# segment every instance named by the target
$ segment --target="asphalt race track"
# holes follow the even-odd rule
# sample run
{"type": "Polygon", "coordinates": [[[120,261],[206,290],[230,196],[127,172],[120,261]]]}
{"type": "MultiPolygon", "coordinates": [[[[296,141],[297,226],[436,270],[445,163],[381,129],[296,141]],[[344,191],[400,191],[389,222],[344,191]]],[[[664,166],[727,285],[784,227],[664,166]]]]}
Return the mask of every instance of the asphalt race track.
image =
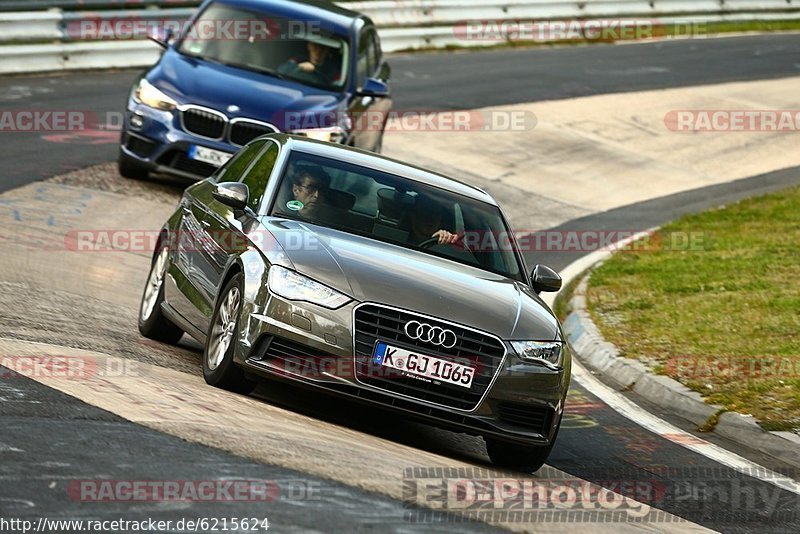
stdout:
{"type": "MultiPolygon", "coordinates": [[[[61,493],[47,492],[55,480],[94,479],[216,479],[226,477],[276,480],[282,487],[318,488],[319,499],[257,504],[281,533],[291,524],[298,530],[433,530],[434,524],[413,525],[402,518],[408,510],[401,502],[294,471],[266,465],[140,427],[113,414],[26,379],[0,380],[0,511],[19,516],[30,502],[29,516],[75,517],[76,504],[61,493]],[[13,451],[33,451],[19,461],[13,451]]],[[[444,53],[397,56],[392,60],[396,109],[463,109],[640,90],[787,77],[800,74],[800,35],[777,35],[666,42],[638,45],[488,51],[473,53],[444,53]]],[[[708,458],[641,427],[616,412],[573,379],[568,415],[548,465],[577,477],[600,484],[610,479],[655,481],[667,495],[651,505],[707,528],[727,532],[787,532],[795,529],[800,517],[800,496],[764,481],[739,475],[708,458]],[[756,504],[743,506],[750,494],[756,504]]],[[[5,134],[0,149],[0,191],[115,158],[117,132],[112,128],[76,135],[5,134]]],[[[279,388],[261,392],[260,398],[303,415],[381,437],[423,451],[486,467],[486,459],[470,451],[481,441],[428,428],[414,423],[387,421],[381,413],[353,408],[349,403],[296,398],[292,392],[279,388]]],[[[114,72],[0,79],[0,109],[87,110],[103,117],[120,110],[136,72],[114,72]]],[[[790,169],[664,197],[565,222],[557,230],[622,228],[644,230],[684,214],[800,183],[799,169],[790,169]]],[[[148,502],[136,509],[138,515],[167,518],[253,515],[252,503],[197,503],[171,508],[148,502]]],[[[683,422],[649,407],[652,413],[694,434],[776,471],[792,472],[759,453],[695,432],[683,422]]],[[[543,252],[527,260],[563,269],[582,254],[543,252]]],[[[128,512],[127,504],[83,509],[79,517],[111,517],[128,512]]],[[[490,528],[480,523],[457,524],[458,529],[480,531],[490,528]]],[[[643,529],[670,530],[673,525],[657,523],[643,529]]],[[[627,395],[648,409],[646,401],[627,395]]]]}

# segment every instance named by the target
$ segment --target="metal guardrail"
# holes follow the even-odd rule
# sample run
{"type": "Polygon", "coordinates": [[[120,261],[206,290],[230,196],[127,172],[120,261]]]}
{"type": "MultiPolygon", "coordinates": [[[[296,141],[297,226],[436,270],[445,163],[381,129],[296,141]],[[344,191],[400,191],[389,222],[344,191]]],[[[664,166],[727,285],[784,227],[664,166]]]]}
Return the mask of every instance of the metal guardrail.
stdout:
{"type": "MultiPolygon", "coordinates": [[[[378,25],[384,49],[389,52],[407,49],[452,46],[482,46],[498,43],[466,39],[455,28],[469,21],[542,21],[592,19],[645,20],[665,24],[677,23],[696,24],[725,21],[770,20],[800,20],[800,0],[374,0],[370,1],[341,2],[342,5],[368,15],[378,25]]],[[[156,60],[161,49],[146,40],[108,41],[101,35],[89,39],[79,31],[84,21],[111,24],[121,21],[184,21],[194,10],[176,5],[197,4],[197,0],[75,0],[59,2],[0,0],[0,69],[0,73],[14,73],[59,70],[145,66],[156,60]],[[29,7],[37,4],[106,7],[156,6],[162,9],[114,9],[103,11],[65,11],[57,10],[15,13],[3,12],[4,7],[23,3],[29,7]]],[[[145,35],[134,36],[142,40],[145,35]]]]}
{"type": "Polygon", "coordinates": [[[187,6],[199,6],[200,0],[0,0],[0,12],[18,12],[57,9],[68,10],[79,10],[92,9],[96,10],[117,9],[152,8],[187,6]]]}
{"type": "Polygon", "coordinates": [[[395,1],[378,0],[374,1],[347,3],[348,8],[365,13],[379,26],[388,27],[448,24],[468,20],[550,20],[621,17],[660,17],[680,15],[749,13],[800,11],[800,0],[552,0],[399,0],[395,1]]]}

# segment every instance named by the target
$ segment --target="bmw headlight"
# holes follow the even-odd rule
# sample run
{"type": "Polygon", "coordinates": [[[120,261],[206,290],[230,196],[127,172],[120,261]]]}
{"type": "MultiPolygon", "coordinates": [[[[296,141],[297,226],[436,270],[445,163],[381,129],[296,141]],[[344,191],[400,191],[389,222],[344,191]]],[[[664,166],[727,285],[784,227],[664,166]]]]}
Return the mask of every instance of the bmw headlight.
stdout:
{"type": "Polygon", "coordinates": [[[557,367],[561,367],[563,363],[563,343],[559,342],[518,341],[511,341],[510,343],[520,359],[524,361],[542,363],[557,367]]]}
{"type": "Polygon", "coordinates": [[[288,132],[297,135],[301,135],[312,139],[335,143],[340,143],[346,138],[346,131],[342,128],[338,126],[325,128],[314,128],[293,130],[288,132]]]}
{"type": "Polygon", "coordinates": [[[134,91],[134,101],[159,110],[170,111],[177,107],[177,102],[173,99],[147,81],[143,77],[134,91]]]}
{"type": "Polygon", "coordinates": [[[269,289],[276,294],[289,300],[304,301],[319,305],[331,309],[336,309],[349,302],[351,298],[325,285],[291,270],[278,266],[273,266],[269,269],[268,282],[269,289]]]}

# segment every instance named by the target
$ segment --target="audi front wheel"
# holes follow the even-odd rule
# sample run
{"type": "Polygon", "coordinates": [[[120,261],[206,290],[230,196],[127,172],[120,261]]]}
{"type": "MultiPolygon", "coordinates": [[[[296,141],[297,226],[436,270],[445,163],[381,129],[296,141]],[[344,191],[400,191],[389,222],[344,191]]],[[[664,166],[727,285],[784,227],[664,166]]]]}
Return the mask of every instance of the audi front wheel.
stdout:
{"type": "Polygon", "coordinates": [[[211,320],[210,327],[205,344],[203,360],[203,374],[207,383],[216,387],[239,393],[247,394],[253,391],[257,384],[246,378],[243,371],[233,360],[238,331],[239,317],[242,305],[243,291],[243,278],[242,274],[236,274],[225,286],[219,295],[211,320]]]}

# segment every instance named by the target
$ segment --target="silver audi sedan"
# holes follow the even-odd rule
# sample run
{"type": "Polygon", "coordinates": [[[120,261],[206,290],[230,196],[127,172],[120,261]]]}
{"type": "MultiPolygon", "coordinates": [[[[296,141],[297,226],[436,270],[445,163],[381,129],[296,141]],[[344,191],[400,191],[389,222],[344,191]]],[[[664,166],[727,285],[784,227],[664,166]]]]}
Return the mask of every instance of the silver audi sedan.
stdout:
{"type": "Polygon", "coordinates": [[[571,357],[558,320],[538,294],[560,289],[561,277],[542,264],[529,269],[499,206],[486,192],[450,178],[370,152],[284,134],[268,134],[249,143],[211,177],[188,188],[179,205],[161,231],[142,300],[138,325],[143,336],[174,344],[185,332],[204,344],[203,373],[208,384],[248,394],[262,377],[283,380],[324,393],[340,395],[457,431],[483,436],[493,463],[535,471],[545,463],[558,434],[570,379],[571,357]]]}

